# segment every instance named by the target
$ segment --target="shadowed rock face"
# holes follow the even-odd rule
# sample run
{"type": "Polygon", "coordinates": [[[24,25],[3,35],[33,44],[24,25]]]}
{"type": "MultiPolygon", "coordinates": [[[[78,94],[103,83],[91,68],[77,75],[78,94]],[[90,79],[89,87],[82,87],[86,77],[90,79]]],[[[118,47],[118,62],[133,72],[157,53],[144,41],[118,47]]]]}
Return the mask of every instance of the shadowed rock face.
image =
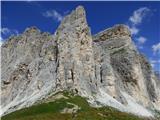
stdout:
{"type": "Polygon", "coordinates": [[[2,51],[2,56],[1,60],[2,64],[1,86],[2,114],[6,114],[25,107],[30,106],[52,94],[64,90],[70,90],[82,96],[87,97],[92,106],[103,105],[107,105],[115,107],[122,111],[129,112],[139,115],[146,116],[153,116],[146,108],[155,109],[160,109],[160,88],[158,82],[158,80],[146,58],[139,53],[132,41],[130,32],[127,26],[123,25],[116,25],[93,36],[91,34],[86,19],[86,14],[83,7],[79,6],[70,14],[65,17],[53,36],[48,33],[42,33],[35,27],[29,28],[21,35],[9,38],[2,46],[1,53],[2,51]]]}

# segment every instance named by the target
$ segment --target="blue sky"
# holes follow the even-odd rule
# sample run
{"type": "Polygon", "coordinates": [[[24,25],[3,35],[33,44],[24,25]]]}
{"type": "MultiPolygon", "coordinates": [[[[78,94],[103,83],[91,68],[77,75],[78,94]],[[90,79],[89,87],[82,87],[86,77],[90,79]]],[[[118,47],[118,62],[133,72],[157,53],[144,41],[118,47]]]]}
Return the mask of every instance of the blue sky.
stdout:
{"type": "Polygon", "coordinates": [[[30,2],[32,1],[24,2],[17,2],[1,2],[1,41],[3,41],[7,38],[12,34],[16,35],[21,33],[28,27],[32,26],[36,26],[42,31],[47,31],[53,34],[56,29],[65,15],[68,14],[79,5],[83,5],[86,11],[88,23],[91,29],[92,34],[95,34],[100,31],[112,26],[116,24],[127,24],[130,28],[132,32],[132,37],[137,47],[142,53],[146,55],[146,56],[154,67],[156,71],[159,70],[160,72],[160,2],[95,2],[97,1],[91,2],[52,2],[30,2]]]}

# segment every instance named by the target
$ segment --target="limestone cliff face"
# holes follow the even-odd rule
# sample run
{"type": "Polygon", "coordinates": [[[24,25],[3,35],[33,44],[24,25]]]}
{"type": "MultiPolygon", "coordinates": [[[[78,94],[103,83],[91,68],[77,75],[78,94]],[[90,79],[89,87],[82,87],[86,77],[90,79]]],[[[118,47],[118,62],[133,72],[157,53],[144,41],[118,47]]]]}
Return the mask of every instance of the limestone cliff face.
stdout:
{"type": "Polygon", "coordinates": [[[57,60],[58,64],[57,72],[57,76],[56,80],[57,80],[59,84],[61,89],[72,89],[78,92],[79,92],[80,95],[91,94],[91,91],[96,91],[95,84],[96,79],[95,78],[94,66],[94,62],[92,44],[92,37],[86,21],[85,13],[84,8],[80,7],[79,7],[69,15],[65,17],[55,34],[57,42],[58,52],[57,60]]]}
{"type": "Polygon", "coordinates": [[[99,33],[93,37],[94,43],[95,43],[93,47],[95,52],[95,59],[96,71],[98,71],[97,76],[99,75],[100,76],[96,79],[101,82],[99,88],[102,88],[107,93],[114,98],[122,103],[126,103],[127,99],[123,92],[127,93],[130,96],[132,96],[136,102],[146,107],[152,108],[153,107],[159,109],[160,101],[159,87],[156,83],[157,79],[151,67],[151,66],[144,56],[139,53],[136,48],[133,42],[132,41],[131,36],[129,30],[126,26],[122,25],[118,25],[99,33]]]}
{"type": "Polygon", "coordinates": [[[160,109],[160,88],[158,80],[146,58],[138,52],[133,42],[132,41],[130,32],[127,26],[123,25],[116,25],[93,36],[92,36],[87,23],[85,9],[79,5],[69,16],[68,14],[64,19],[53,36],[48,33],[41,33],[36,27],[29,28],[21,35],[9,38],[2,46],[1,51],[1,91],[1,100],[2,114],[6,114],[11,112],[34,104],[35,103],[44,99],[50,95],[63,90],[70,90],[82,96],[87,98],[91,105],[96,106],[103,106],[108,105],[116,108],[122,111],[128,112],[144,116],[154,116],[147,108],[152,109],[160,109]]]}
{"type": "Polygon", "coordinates": [[[14,37],[9,38],[9,40],[5,43],[3,45],[1,49],[1,66],[2,70],[1,77],[1,104],[3,112],[7,112],[7,113],[15,110],[18,109],[29,106],[36,102],[38,100],[44,97],[53,89],[54,91],[56,84],[55,80],[56,78],[56,60],[55,62],[56,56],[56,47],[54,41],[54,37],[53,37],[47,33],[40,33],[40,32],[37,28],[33,27],[31,28],[26,30],[22,35],[14,37]]]}

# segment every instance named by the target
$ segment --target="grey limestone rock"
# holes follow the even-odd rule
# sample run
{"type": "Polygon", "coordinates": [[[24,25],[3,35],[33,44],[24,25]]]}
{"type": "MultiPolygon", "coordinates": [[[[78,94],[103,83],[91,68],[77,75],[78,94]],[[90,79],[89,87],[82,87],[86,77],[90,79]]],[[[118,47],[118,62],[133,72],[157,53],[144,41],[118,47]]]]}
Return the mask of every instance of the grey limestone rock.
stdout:
{"type": "Polygon", "coordinates": [[[11,37],[2,45],[1,50],[1,100],[2,114],[4,115],[16,110],[33,105],[33,104],[46,98],[51,94],[64,90],[69,90],[87,98],[91,105],[95,106],[100,105],[108,105],[116,108],[122,111],[144,116],[150,116],[154,115],[147,109],[160,110],[160,88],[158,80],[146,58],[138,52],[131,38],[131,34],[129,29],[127,26],[119,24],[112,27],[92,36],[86,18],[86,12],[82,6],[79,6],[63,19],[61,24],[53,35],[47,33],[43,33],[35,27],[28,28],[20,35],[11,37]]]}

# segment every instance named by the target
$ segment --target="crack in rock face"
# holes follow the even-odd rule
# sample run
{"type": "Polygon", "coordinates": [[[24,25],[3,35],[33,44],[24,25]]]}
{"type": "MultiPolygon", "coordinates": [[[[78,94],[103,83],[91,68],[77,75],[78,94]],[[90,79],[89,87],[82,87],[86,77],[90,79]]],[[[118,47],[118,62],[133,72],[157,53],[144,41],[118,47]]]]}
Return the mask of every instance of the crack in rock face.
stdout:
{"type": "Polygon", "coordinates": [[[27,28],[24,33],[18,36],[11,37],[2,45],[1,50],[2,71],[1,78],[1,103],[2,110],[1,115],[7,114],[19,109],[27,107],[39,102],[46,98],[50,95],[64,90],[68,90],[87,98],[88,102],[93,106],[112,106],[122,111],[131,113],[142,116],[152,117],[155,115],[149,110],[160,110],[160,83],[146,58],[138,52],[131,38],[131,34],[128,27],[120,24],[112,27],[92,36],[86,18],[86,12],[82,6],[79,6],[64,18],[55,33],[52,35],[48,33],[43,33],[35,27],[27,28]],[[138,113],[136,111],[138,107],[140,109],[138,113]]]}

